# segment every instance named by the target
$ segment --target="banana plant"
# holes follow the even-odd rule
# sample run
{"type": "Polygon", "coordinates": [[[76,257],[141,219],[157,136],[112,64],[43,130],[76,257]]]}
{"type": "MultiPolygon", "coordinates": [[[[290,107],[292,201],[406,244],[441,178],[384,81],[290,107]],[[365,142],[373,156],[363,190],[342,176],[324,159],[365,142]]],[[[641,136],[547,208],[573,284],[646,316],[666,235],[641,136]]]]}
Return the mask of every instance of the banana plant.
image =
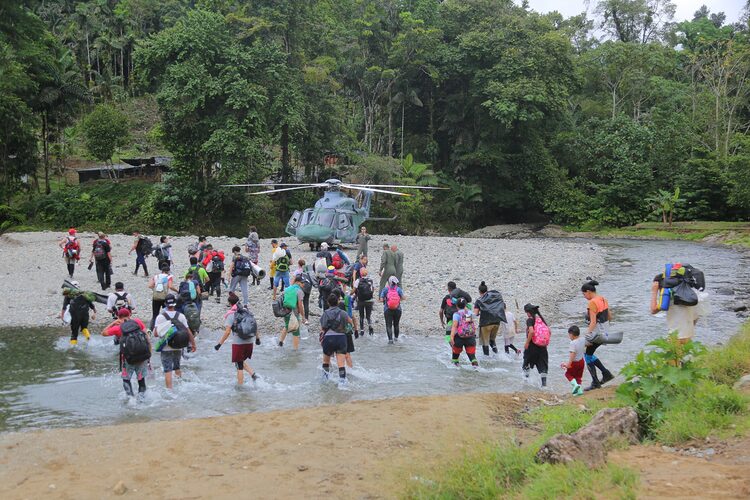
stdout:
{"type": "Polygon", "coordinates": [[[662,220],[663,223],[671,228],[673,223],[674,212],[678,205],[684,201],[680,199],[680,188],[676,187],[674,193],[660,189],[655,193],[646,198],[646,200],[656,214],[661,214],[662,220]]]}

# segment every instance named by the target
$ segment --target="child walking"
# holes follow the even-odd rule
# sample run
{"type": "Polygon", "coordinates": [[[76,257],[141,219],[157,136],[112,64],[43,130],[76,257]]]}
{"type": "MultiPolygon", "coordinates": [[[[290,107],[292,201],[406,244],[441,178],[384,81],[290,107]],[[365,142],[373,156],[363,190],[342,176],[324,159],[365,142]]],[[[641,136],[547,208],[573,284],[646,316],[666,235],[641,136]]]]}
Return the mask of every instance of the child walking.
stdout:
{"type": "Polygon", "coordinates": [[[524,349],[522,370],[523,368],[524,377],[528,378],[531,369],[535,366],[541,378],[541,386],[546,387],[547,376],[548,372],[548,352],[547,347],[549,343],[551,332],[546,322],[539,311],[539,306],[535,306],[531,304],[525,304],[524,309],[527,315],[527,334],[524,349]]]}
{"type": "Polygon", "coordinates": [[[570,339],[569,356],[568,362],[561,365],[561,368],[566,369],[565,376],[572,386],[572,395],[582,395],[584,391],[581,385],[585,365],[584,356],[586,348],[585,338],[580,337],[580,330],[578,326],[574,325],[568,329],[568,334],[570,339]]]}

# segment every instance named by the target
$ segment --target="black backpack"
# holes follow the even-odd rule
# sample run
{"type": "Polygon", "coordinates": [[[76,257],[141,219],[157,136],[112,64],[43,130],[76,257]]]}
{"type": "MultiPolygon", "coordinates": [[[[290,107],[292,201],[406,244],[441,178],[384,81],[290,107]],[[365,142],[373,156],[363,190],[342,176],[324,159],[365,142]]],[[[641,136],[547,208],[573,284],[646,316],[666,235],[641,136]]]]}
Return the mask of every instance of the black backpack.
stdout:
{"type": "Polygon", "coordinates": [[[244,256],[240,256],[235,259],[234,264],[234,274],[238,276],[242,276],[246,277],[252,275],[252,269],[251,265],[250,260],[244,256]]]}
{"type": "Polygon", "coordinates": [[[224,270],[224,263],[219,255],[214,255],[211,260],[212,264],[212,272],[217,273],[215,272],[220,272],[224,270]]]}
{"type": "Polygon", "coordinates": [[[167,260],[164,249],[161,245],[158,245],[153,251],[153,256],[160,262],[165,261],[167,260]]]}
{"type": "Polygon", "coordinates": [[[170,319],[166,312],[161,313],[169,320],[175,328],[175,332],[170,338],[167,343],[172,349],[182,349],[188,347],[189,343],[189,334],[187,329],[183,323],[178,320],[180,313],[176,313],[174,317],[170,319]]]}
{"type": "Polygon", "coordinates": [[[128,300],[128,292],[123,292],[122,294],[115,292],[116,299],[114,303],[114,308],[115,312],[122,308],[126,308],[132,310],[128,300]]]}
{"type": "Polygon", "coordinates": [[[234,320],[232,327],[232,331],[237,334],[240,339],[248,340],[256,336],[257,332],[257,323],[253,314],[245,307],[236,309],[234,320]]]}
{"type": "Polygon", "coordinates": [[[313,282],[311,278],[308,273],[304,272],[299,274],[297,279],[300,281],[300,285],[305,295],[309,295],[311,293],[313,286],[313,282]]]}
{"type": "Polygon", "coordinates": [[[90,304],[88,300],[82,294],[78,294],[70,303],[70,309],[71,315],[75,315],[77,317],[83,317],[87,315],[90,308],[90,304]]]}
{"type": "Polygon", "coordinates": [[[280,294],[276,300],[272,303],[272,307],[273,313],[275,317],[284,317],[290,314],[292,311],[284,306],[284,294],[280,294]]]}
{"type": "Polygon", "coordinates": [[[121,326],[122,337],[120,341],[121,352],[127,363],[132,365],[141,363],[151,358],[151,350],[147,335],[140,327],[136,321],[132,320],[126,320],[121,326]]]}
{"type": "Polygon", "coordinates": [[[139,240],[139,250],[143,255],[148,256],[152,253],[154,246],[152,240],[146,237],[140,237],[139,240]]]}
{"type": "Polygon", "coordinates": [[[107,258],[107,254],[108,252],[107,247],[108,245],[106,241],[101,239],[97,239],[94,245],[93,253],[95,260],[103,260],[107,258]]]}
{"type": "Polygon", "coordinates": [[[373,288],[373,284],[370,278],[360,278],[359,281],[356,292],[358,301],[368,301],[373,299],[374,292],[373,288]]]}

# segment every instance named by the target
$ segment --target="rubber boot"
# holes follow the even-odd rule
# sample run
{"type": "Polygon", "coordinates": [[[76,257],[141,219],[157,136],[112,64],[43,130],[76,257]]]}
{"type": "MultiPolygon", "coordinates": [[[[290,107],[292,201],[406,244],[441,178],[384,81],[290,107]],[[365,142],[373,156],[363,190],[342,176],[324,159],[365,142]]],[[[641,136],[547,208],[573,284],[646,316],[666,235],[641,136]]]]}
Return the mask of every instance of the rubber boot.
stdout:
{"type": "Polygon", "coordinates": [[[590,386],[583,390],[588,391],[598,389],[601,387],[601,382],[600,382],[597,374],[595,364],[587,364],[587,367],[592,378],[592,382],[590,386]]]}
{"type": "Polygon", "coordinates": [[[592,363],[595,367],[599,368],[602,374],[602,378],[601,383],[602,385],[613,379],[614,377],[610,371],[606,369],[606,368],[602,363],[600,359],[598,359],[592,363]]]}
{"type": "Polygon", "coordinates": [[[128,396],[132,396],[134,395],[132,387],[130,380],[124,380],[123,378],[123,386],[125,391],[128,396]]]}
{"type": "Polygon", "coordinates": [[[497,354],[498,353],[498,349],[496,343],[491,341],[490,343],[490,347],[493,352],[493,353],[497,354]]]}
{"type": "Polygon", "coordinates": [[[81,331],[85,338],[88,340],[90,339],[90,333],[88,329],[89,328],[83,328],[81,331]]]}
{"type": "Polygon", "coordinates": [[[541,376],[541,387],[543,387],[543,388],[547,386],[547,378],[546,374],[540,374],[541,376]]]}
{"type": "Polygon", "coordinates": [[[482,346],[483,352],[485,356],[489,356],[490,351],[490,347],[488,346],[482,346]]]}

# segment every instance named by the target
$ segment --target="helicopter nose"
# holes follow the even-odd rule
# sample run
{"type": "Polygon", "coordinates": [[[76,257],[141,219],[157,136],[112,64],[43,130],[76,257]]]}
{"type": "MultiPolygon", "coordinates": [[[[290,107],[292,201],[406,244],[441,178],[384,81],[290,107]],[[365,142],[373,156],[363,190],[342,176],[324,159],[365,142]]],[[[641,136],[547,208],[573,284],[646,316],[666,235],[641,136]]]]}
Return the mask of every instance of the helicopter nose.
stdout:
{"type": "Polygon", "coordinates": [[[331,229],[315,224],[308,224],[297,229],[296,236],[301,241],[322,242],[331,239],[332,235],[331,229]]]}

